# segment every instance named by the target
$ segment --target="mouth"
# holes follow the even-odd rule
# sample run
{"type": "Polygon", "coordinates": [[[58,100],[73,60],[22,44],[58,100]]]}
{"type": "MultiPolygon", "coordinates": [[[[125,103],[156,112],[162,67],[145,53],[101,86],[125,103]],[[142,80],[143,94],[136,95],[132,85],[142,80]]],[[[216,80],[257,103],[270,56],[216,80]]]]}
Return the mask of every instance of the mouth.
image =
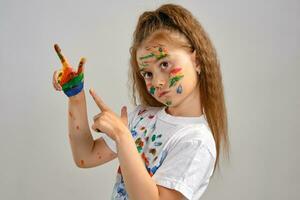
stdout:
{"type": "Polygon", "coordinates": [[[168,91],[163,91],[165,92],[161,92],[159,95],[159,97],[161,97],[170,92],[168,91]]]}

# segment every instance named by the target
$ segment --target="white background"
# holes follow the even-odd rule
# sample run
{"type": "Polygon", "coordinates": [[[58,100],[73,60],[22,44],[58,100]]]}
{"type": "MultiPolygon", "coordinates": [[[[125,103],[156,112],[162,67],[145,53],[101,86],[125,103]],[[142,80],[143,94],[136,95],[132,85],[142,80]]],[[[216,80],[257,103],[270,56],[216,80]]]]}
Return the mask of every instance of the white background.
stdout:
{"type": "MultiPolygon", "coordinates": [[[[60,62],[53,48],[53,43],[58,43],[73,66],[77,68],[80,56],[85,56],[87,60],[85,71],[85,88],[87,97],[89,122],[92,126],[92,117],[100,111],[87,91],[91,86],[115,112],[120,113],[121,105],[126,105],[131,109],[129,94],[126,86],[129,63],[129,49],[138,17],[143,11],[156,9],[160,5],[167,2],[178,3],[192,12],[203,26],[210,36],[217,50],[221,65],[229,123],[229,133],[231,145],[231,161],[221,161],[221,169],[211,181],[202,199],[209,200],[267,200],[300,199],[299,190],[299,169],[300,165],[299,150],[299,131],[300,97],[299,91],[300,59],[300,2],[290,0],[258,1],[233,0],[221,1],[204,0],[182,1],[81,1],[53,0],[49,1],[29,0],[25,1],[0,0],[0,67],[1,71],[0,86],[0,199],[11,200],[44,200],[63,199],[78,200],[87,199],[91,200],[110,199],[118,163],[117,159],[100,167],[85,169],[77,168],[73,162],[67,134],[67,98],[63,93],[55,91],[52,86],[52,77],[54,70],[60,68],[60,62]]],[[[94,133],[95,138],[100,136],[94,133]]]]}

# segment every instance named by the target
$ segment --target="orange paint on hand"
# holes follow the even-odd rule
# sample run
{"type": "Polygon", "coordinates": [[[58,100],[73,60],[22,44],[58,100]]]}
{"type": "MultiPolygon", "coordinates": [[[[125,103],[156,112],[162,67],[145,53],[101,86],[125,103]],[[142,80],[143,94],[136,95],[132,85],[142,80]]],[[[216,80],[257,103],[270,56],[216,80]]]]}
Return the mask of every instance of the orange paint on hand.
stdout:
{"type": "Polygon", "coordinates": [[[58,79],[59,83],[61,86],[68,82],[78,75],[83,72],[83,66],[86,61],[86,59],[85,58],[81,58],[79,65],[78,70],[77,72],[73,70],[72,66],[71,66],[63,55],[62,55],[60,47],[56,44],[54,46],[56,52],[60,59],[62,64],[62,68],[60,71],[61,74],[58,79]]]}

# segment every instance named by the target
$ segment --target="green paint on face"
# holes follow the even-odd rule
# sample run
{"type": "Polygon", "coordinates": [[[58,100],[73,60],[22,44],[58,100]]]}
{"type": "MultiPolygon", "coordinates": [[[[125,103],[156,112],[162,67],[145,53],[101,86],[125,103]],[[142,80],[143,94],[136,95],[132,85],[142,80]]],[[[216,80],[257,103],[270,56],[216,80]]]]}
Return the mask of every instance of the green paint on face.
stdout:
{"type": "Polygon", "coordinates": [[[141,69],[142,69],[147,66],[150,66],[146,63],[149,62],[150,57],[151,58],[155,58],[156,60],[157,61],[168,56],[167,50],[165,48],[158,46],[151,46],[153,47],[145,48],[149,51],[151,51],[152,52],[144,56],[139,57],[139,60],[143,62],[139,63],[140,67],[141,65],[141,69]]]}
{"type": "Polygon", "coordinates": [[[179,76],[172,77],[169,81],[169,87],[171,87],[175,85],[178,81],[184,77],[184,75],[177,75],[179,76]]]}
{"type": "Polygon", "coordinates": [[[152,86],[150,89],[150,91],[149,91],[151,95],[154,95],[155,91],[155,87],[152,86]]]}
{"type": "Polygon", "coordinates": [[[167,101],[165,104],[168,106],[169,106],[173,103],[171,101],[167,101]]]}
{"type": "Polygon", "coordinates": [[[150,58],[155,56],[155,54],[154,53],[150,53],[150,54],[143,56],[139,58],[141,60],[150,58]]]}

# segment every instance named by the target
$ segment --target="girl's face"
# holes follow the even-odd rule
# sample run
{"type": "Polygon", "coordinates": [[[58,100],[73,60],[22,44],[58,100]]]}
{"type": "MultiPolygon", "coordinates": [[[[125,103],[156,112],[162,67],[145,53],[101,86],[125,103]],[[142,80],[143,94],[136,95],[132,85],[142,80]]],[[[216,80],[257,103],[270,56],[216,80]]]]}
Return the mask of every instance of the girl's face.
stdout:
{"type": "Polygon", "coordinates": [[[195,62],[195,52],[191,53],[183,48],[179,48],[165,42],[151,42],[147,43],[137,50],[137,61],[139,66],[140,72],[144,79],[148,92],[158,101],[169,107],[176,106],[184,102],[190,102],[184,100],[195,97],[195,93],[199,91],[198,84],[198,79],[195,62]]]}

